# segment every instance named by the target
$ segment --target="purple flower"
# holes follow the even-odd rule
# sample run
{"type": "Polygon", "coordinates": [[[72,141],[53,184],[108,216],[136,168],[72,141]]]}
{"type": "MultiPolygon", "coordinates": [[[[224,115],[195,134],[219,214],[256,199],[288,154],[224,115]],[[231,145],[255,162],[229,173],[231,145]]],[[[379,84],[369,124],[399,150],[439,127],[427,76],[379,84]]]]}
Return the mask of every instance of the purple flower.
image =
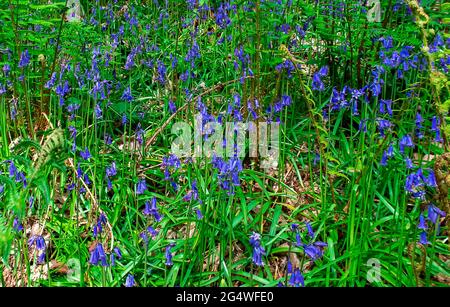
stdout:
{"type": "Polygon", "coordinates": [[[28,245],[30,248],[34,245],[35,245],[37,250],[44,251],[46,247],[44,238],[41,236],[33,235],[28,241],[28,245]]]}
{"type": "Polygon", "coordinates": [[[15,218],[14,219],[13,224],[13,228],[18,232],[22,231],[23,229],[23,227],[21,223],[20,222],[17,217],[15,218]]]}
{"type": "Polygon", "coordinates": [[[390,121],[389,120],[381,119],[377,119],[378,128],[381,137],[385,137],[385,133],[392,125],[390,121]]]}
{"type": "Polygon", "coordinates": [[[171,100],[169,100],[168,104],[169,110],[173,115],[176,111],[177,110],[176,107],[175,103],[171,100]]]}
{"type": "Polygon", "coordinates": [[[157,70],[158,74],[157,78],[158,82],[162,85],[164,85],[166,81],[166,73],[167,69],[163,62],[159,61],[158,60],[157,70]]]}
{"type": "Polygon", "coordinates": [[[433,170],[429,170],[428,176],[423,178],[424,183],[428,186],[433,188],[437,187],[437,184],[434,172],[433,170]]]}
{"type": "Polygon", "coordinates": [[[315,234],[311,225],[309,222],[306,222],[307,232],[308,230],[308,234],[311,238],[315,238],[314,237],[315,234]]]}
{"type": "Polygon", "coordinates": [[[100,260],[101,263],[101,266],[105,267],[108,266],[106,255],[104,251],[103,247],[101,243],[97,243],[96,247],[93,249],[90,255],[90,258],[89,263],[93,265],[98,265],[100,260]]]}
{"type": "Polygon", "coordinates": [[[97,119],[101,119],[102,118],[102,114],[103,114],[102,110],[100,106],[100,104],[96,104],[95,109],[95,114],[97,119]]]}
{"type": "Polygon", "coordinates": [[[428,207],[428,220],[429,220],[434,224],[436,224],[440,216],[441,217],[445,217],[446,215],[446,213],[437,207],[432,204],[431,203],[428,207]]]}
{"type": "Polygon", "coordinates": [[[420,214],[419,219],[419,225],[417,227],[418,229],[427,230],[428,228],[427,224],[426,223],[425,216],[424,218],[423,214],[420,214]]]}
{"type": "Polygon", "coordinates": [[[15,177],[17,172],[17,169],[13,161],[11,160],[8,162],[10,163],[9,168],[9,176],[11,177],[15,177]]]}
{"type": "Polygon", "coordinates": [[[301,237],[299,232],[297,232],[296,235],[296,246],[299,247],[303,246],[303,244],[301,240],[301,237]]]}
{"type": "Polygon", "coordinates": [[[198,208],[196,209],[195,210],[195,211],[197,215],[197,219],[199,220],[203,219],[203,216],[200,209],[198,208]]]}
{"type": "Polygon", "coordinates": [[[119,248],[117,247],[116,246],[113,250],[113,251],[117,256],[120,260],[122,258],[122,254],[119,248]]]}
{"type": "Polygon", "coordinates": [[[304,250],[305,254],[309,257],[314,261],[322,257],[323,255],[323,249],[328,245],[325,243],[319,241],[309,245],[303,245],[304,250]]]}
{"type": "Polygon", "coordinates": [[[116,163],[114,160],[109,167],[107,167],[105,171],[107,176],[109,177],[113,177],[114,176],[117,174],[116,163]]]}
{"type": "Polygon", "coordinates": [[[123,93],[121,99],[126,101],[131,102],[133,99],[131,92],[131,88],[130,86],[126,88],[123,93]]]}
{"type": "Polygon", "coordinates": [[[304,278],[302,274],[301,273],[299,268],[296,268],[292,274],[290,279],[289,280],[289,285],[297,287],[302,286],[304,286],[304,278]]]}
{"type": "Polygon", "coordinates": [[[196,180],[195,179],[192,183],[191,189],[183,198],[184,201],[198,200],[198,192],[196,180]]]}
{"type": "Polygon", "coordinates": [[[80,151],[80,156],[85,160],[87,160],[92,157],[87,147],[85,147],[85,151],[80,151]]]}
{"type": "Polygon", "coordinates": [[[38,264],[43,264],[45,262],[45,258],[46,254],[45,251],[41,253],[38,258],[37,261],[38,264]]]}
{"type": "Polygon", "coordinates": [[[45,85],[45,88],[49,89],[53,87],[55,85],[56,79],[56,72],[53,72],[51,76],[50,81],[49,79],[45,85]]]}
{"type": "Polygon", "coordinates": [[[435,133],[435,141],[438,142],[442,142],[443,140],[440,133],[440,127],[439,129],[440,122],[440,118],[436,116],[433,116],[431,126],[431,131],[434,131],[435,133]]]}
{"type": "Polygon", "coordinates": [[[427,233],[424,231],[420,233],[420,238],[419,243],[423,245],[427,245],[431,243],[427,240],[427,233]]]}
{"type": "Polygon", "coordinates": [[[392,111],[392,100],[387,100],[381,99],[380,102],[380,107],[379,109],[380,113],[384,114],[388,113],[391,118],[393,114],[392,111]]]}
{"type": "Polygon", "coordinates": [[[148,232],[153,238],[157,236],[158,235],[158,231],[156,230],[151,226],[150,225],[147,229],[148,232]]]}
{"type": "Polygon", "coordinates": [[[126,287],[133,287],[135,285],[134,276],[130,274],[128,274],[126,279],[125,286],[126,287]]]}
{"type": "Polygon", "coordinates": [[[323,81],[320,79],[323,77],[327,75],[328,75],[328,66],[324,66],[320,68],[318,72],[314,73],[312,83],[312,89],[315,90],[321,91],[325,90],[325,87],[323,81]]]}
{"type": "Polygon", "coordinates": [[[159,222],[160,222],[162,218],[163,217],[159,214],[156,204],[157,206],[157,200],[154,196],[151,201],[151,203],[148,201],[145,202],[145,209],[143,210],[143,214],[146,215],[152,215],[158,223],[159,222]]]}
{"type": "Polygon", "coordinates": [[[139,195],[143,194],[147,189],[146,182],[146,180],[144,179],[140,179],[142,180],[139,180],[136,186],[136,194],[139,195]]]}
{"type": "Polygon", "coordinates": [[[27,48],[26,50],[22,52],[20,58],[18,67],[21,68],[25,67],[26,66],[30,63],[30,56],[27,48]]]}
{"type": "Polygon", "coordinates": [[[171,243],[166,247],[165,252],[165,256],[166,260],[165,265],[167,266],[171,266],[173,265],[173,261],[172,260],[173,256],[171,252],[171,250],[175,245],[175,243],[171,243]]]}
{"type": "Polygon", "coordinates": [[[408,169],[412,169],[414,166],[411,159],[408,157],[405,158],[406,168],[408,169]]]}
{"type": "Polygon", "coordinates": [[[252,260],[255,265],[260,266],[264,266],[264,264],[262,260],[262,256],[265,255],[265,251],[260,242],[261,238],[260,234],[253,232],[253,233],[250,237],[250,244],[253,248],[253,253],[252,260]]]}
{"type": "Polygon", "coordinates": [[[388,151],[384,151],[382,157],[381,162],[380,160],[380,165],[383,166],[387,166],[388,157],[387,152],[388,151]]]}
{"type": "Polygon", "coordinates": [[[414,146],[411,136],[408,134],[402,137],[399,143],[399,148],[401,153],[404,154],[404,150],[406,146],[407,147],[413,148],[414,146]]]}

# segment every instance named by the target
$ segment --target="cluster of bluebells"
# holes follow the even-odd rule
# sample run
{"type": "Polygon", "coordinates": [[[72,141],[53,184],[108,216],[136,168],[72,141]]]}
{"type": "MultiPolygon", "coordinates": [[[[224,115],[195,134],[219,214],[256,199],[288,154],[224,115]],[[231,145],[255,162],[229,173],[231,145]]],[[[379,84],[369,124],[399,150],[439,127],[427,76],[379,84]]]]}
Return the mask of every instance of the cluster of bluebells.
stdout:
{"type": "Polygon", "coordinates": [[[319,91],[323,91],[325,90],[325,86],[322,80],[322,78],[328,75],[328,70],[329,72],[328,66],[324,66],[320,68],[319,71],[313,74],[312,83],[312,89],[315,90],[319,91]]]}
{"type": "Polygon", "coordinates": [[[93,227],[93,237],[96,238],[97,238],[97,236],[101,234],[103,230],[103,225],[104,227],[107,223],[107,219],[104,213],[101,213],[98,219],[96,224],[93,227]]]}
{"type": "Polygon", "coordinates": [[[277,123],[281,123],[280,117],[283,110],[288,107],[292,104],[292,97],[289,95],[283,95],[282,94],[281,99],[277,100],[274,104],[267,107],[266,112],[268,119],[267,117],[267,122],[270,123],[274,120],[274,116],[277,123]]]}
{"type": "Polygon", "coordinates": [[[236,154],[227,161],[220,157],[214,156],[212,160],[212,166],[218,171],[217,176],[219,184],[221,189],[228,191],[230,195],[234,193],[234,187],[240,185],[239,175],[243,169],[242,162],[236,154]]]}
{"type": "Polygon", "coordinates": [[[295,223],[291,225],[291,229],[295,234],[295,246],[303,248],[305,255],[309,257],[311,261],[315,261],[323,257],[324,248],[328,246],[326,243],[319,241],[315,241],[315,233],[310,223],[306,222],[307,235],[306,235],[309,239],[307,244],[302,243],[301,233],[300,232],[299,225],[295,223]]]}
{"type": "Polygon", "coordinates": [[[437,231],[436,235],[439,234],[440,218],[445,217],[446,213],[433,204],[429,204],[427,208],[427,216],[425,217],[423,211],[419,217],[419,223],[417,227],[420,230],[419,241],[420,244],[425,245],[430,244],[427,238],[427,231],[429,228],[429,222],[433,225],[437,226],[437,231]]]}
{"type": "Polygon", "coordinates": [[[164,178],[165,180],[170,182],[172,187],[176,192],[178,189],[178,185],[175,181],[173,177],[173,173],[178,169],[181,167],[181,162],[179,158],[175,155],[171,154],[163,158],[162,167],[164,170],[164,178]]]}
{"type": "Polygon", "coordinates": [[[382,37],[378,40],[382,43],[382,48],[379,53],[380,59],[383,64],[386,67],[390,69],[395,69],[396,71],[397,78],[402,79],[404,78],[404,73],[412,69],[416,69],[419,65],[423,70],[425,58],[419,58],[419,54],[413,54],[414,46],[403,46],[400,51],[395,50],[392,37],[388,36],[389,37],[382,37]]]}
{"type": "Polygon", "coordinates": [[[264,248],[261,244],[261,236],[259,233],[253,232],[250,238],[249,242],[252,248],[252,259],[253,263],[257,266],[264,266],[264,263],[262,258],[266,253],[264,248]]]}
{"type": "Polygon", "coordinates": [[[42,264],[45,262],[46,252],[46,244],[44,238],[41,236],[43,235],[34,235],[28,240],[28,244],[29,248],[35,246],[35,247],[38,252],[37,264],[42,264]]]}
{"type": "Polygon", "coordinates": [[[121,259],[122,258],[122,254],[119,248],[117,247],[113,248],[113,249],[110,254],[110,261],[108,264],[108,258],[103,246],[103,244],[99,242],[96,242],[90,253],[90,257],[89,262],[90,264],[95,266],[99,265],[103,267],[114,266],[115,264],[116,258],[121,259]]]}
{"type": "Polygon", "coordinates": [[[428,175],[425,175],[421,167],[415,172],[413,172],[407,176],[405,184],[405,189],[412,197],[420,199],[425,200],[426,191],[426,187],[432,188],[436,188],[437,186],[435,175],[433,170],[428,170],[428,175]]]}

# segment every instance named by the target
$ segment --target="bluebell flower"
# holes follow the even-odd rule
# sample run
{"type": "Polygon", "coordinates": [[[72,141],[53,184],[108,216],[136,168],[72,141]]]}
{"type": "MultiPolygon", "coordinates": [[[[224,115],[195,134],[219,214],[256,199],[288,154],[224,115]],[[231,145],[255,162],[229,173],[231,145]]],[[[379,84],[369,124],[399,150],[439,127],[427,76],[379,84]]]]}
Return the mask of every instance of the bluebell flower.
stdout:
{"type": "Polygon", "coordinates": [[[418,139],[422,139],[424,136],[424,135],[421,130],[423,128],[422,124],[424,120],[423,119],[420,113],[416,113],[415,126],[415,132],[418,139]]]}
{"type": "Polygon", "coordinates": [[[151,226],[150,225],[147,229],[148,232],[153,238],[157,236],[158,235],[158,231],[156,230],[151,226]]]}
{"type": "Polygon", "coordinates": [[[191,188],[191,189],[183,198],[184,201],[198,200],[198,192],[197,183],[195,179],[192,183],[191,188]]]}
{"type": "Polygon", "coordinates": [[[23,226],[20,222],[17,217],[15,218],[14,219],[13,224],[13,228],[18,232],[22,231],[23,230],[23,226]]]}
{"type": "Polygon", "coordinates": [[[301,239],[301,237],[299,232],[297,232],[295,236],[296,238],[296,246],[299,247],[303,246],[301,239]]]}
{"type": "Polygon", "coordinates": [[[420,233],[420,238],[419,243],[423,245],[427,245],[431,243],[427,240],[427,233],[424,231],[420,233]]]}
{"type": "Polygon", "coordinates": [[[255,265],[260,266],[264,266],[263,259],[262,261],[262,256],[266,254],[264,249],[261,245],[261,237],[259,233],[253,232],[253,233],[250,237],[250,244],[253,248],[253,253],[252,260],[255,265]]]}
{"type": "Polygon", "coordinates": [[[146,232],[144,231],[140,233],[139,236],[143,240],[145,245],[148,243],[148,236],[146,232]]]}
{"type": "Polygon", "coordinates": [[[104,141],[106,145],[111,145],[112,143],[112,139],[111,135],[105,133],[104,136],[104,141]]]}
{"type": "Polygon", "coordinates": [[[30,63],[30,58],[31,58],[29,54],[28,49],[27,49],[21,53],[19,62],[18,67],[21,68],[25,67],[26,66],[30,63]]]}
{"type": "Polygon", "coordinates": [[[31,247],[34,245],[35,245],[36,249],[41,251],[45,250],[46,247],[44,238],[42,236],[38,235],[33,235],[28,241],[28,246],[31,247]]]}
{"type": "Polygon", "coordinates": [[[220,28],[224,29],[228,27],[230,25],[231,21],[228,15],[229,5],[227,2],[223,2],[225,3],[221,3],[216,13],[215,17],[217,25],[219,25],[220,28]]]}
{"type": "Polygon", "coordinates": [[[392,117],[393,113],[392,112],[392,100],[388,100],[380,99],[380,107],[379,109],[380,113],[384,114],[387,113],[392,117]]]}
{"type": "Polygon", "coordinates": [[[437,184],[434,172],[433,170],[429,170],[428,176],[424,177],[423,178],[424,183],[428,186],[433,188],[437,187],[437,184]]]}
{"type": "Polygon", "coordinates": [[[56,72],[53,72],[51,76],[50,80],[47,81],[44,87],[48,89],[52,88],[55,84],[56,80],[56,72]]]}
{"type": "Polygon", "coordinates": [[[307,222],[305,223],[307,228],[308,234],[311,238],[314,238],[315,234],[311,225],[309,222],[307,222]]]}
{"type": "Polygon", "coordinates": [[[133,99],[131,92],[131,88],[130,86],[126,88],[123,93],[121,97],[121,99],[126,101],[131,102],[133,99]]]}
{"type": "Polygon", "coordinates": [[[171,250],[175,245],[175,243],[171,243],[166,247],[165,252],[165,256],[166,260],[165,265],[168,266],[172,266],[173,264],[173,256],[171,252],[171,250]]]}
{"type": "Polygon", "coordinates": [[[9,176],[11,177],[15,177],[17,172],[17,169],[13,161],[11,160],[9,160],[10,165],[9,166],[9,176]]]}
{"type": "Polygon", "coordinates": [[[113,251],[120,260],[122,258],[122,254],[119,248],[117,247],[116,246],[113,250],[113,251]]]}
{"type": "Polygon", "coordinates": [[[289,274],[293,272],[293,269],[292,264],[290,260],[288,260],[287,263],[287,273],[289,274]]]}
{"type": "Polygon", "coordinates": [[[203,219],[203,215],[200,209],[199,208],[195,209],[195,210],[197,217],[198,221],[199,220],[203,219]]]}
{"type": "Polygon", "coordinates": [[[289,285],[297,287],[302,286],[304,286],[304,278],[302,274],[301,273],[299,268],[296,268],[292,274],[290,279],[289,280],[289,285]]]}
{"type": "Polygon", "coordinates": [[[46,255],[45,251],[43,251],[43,253],[42,251],[38,257],[37,262],[37,264],[44,264],[46,255]]]}
{"type": "Polygon", "coordinates": [[[7,78],[9,73],[11,70],[11,69],[10,65],[6,63],[3,67],[2,69],[4,73],[6,78],[7,78]]]}
{"type": "Polygon", "coordinates": [[[175,103],[171,100],[170,99],[168,103],[169,111],[173,114],[177,111],[175,103]]]}
{"type": "Polygon", "coordinates": [[[426,223],[425,216],[424,218],[423,214],[420,214],[419,219],[419,225],[417,227],[418,229],[427,230],[428,228],[427,224],[426,223]]]}
{"type": "Polygon", "coordinates": [[[162,61],[158,61],[157,70],[158,74],[157,78],[158,82],[162,85],[164,85],[166,81],[166,75],[167,69],[163,62],[162,61]]]}
{"type": "Polygon", "coordinates": [[[309,257],[314,261],[322,257],[323,255],[323,250],[327,245],[326,243],[318,241],[312,244],[307,245],[303,245],[304,250],[305,254],[309,257]]]}
{"type": "Polygon", "coordinates": [[[391,36],[386,36],[388,37],[382,37],[378,40],[381,41],[384,49],[387,50],[392,49],[393,47],[393,40],[391,36]]]}
{"type": "Polygon", "coordinates": [[[393,157],[394,153],[394,148],[392,144],[389,145],[391,146],[389,146],[387,151],[387,155],[389,158],[393,157]]]}
{"type": "Polygon", "coordinates": [[[431,203],[428,207],[428,220],[430,220],[435,225],[440,217],[445,217],[446,215],[446,213],[434,205],[432,204],[431,203]]]}
{"type": "Polygon", "coordinates": [[[425,192],[423,191],[422,187],[424,186],[423,177],[421,174],[421,171],[417,171],[419,172],[409,174],[406,179],[405,186],[405,190],[410,193],[411,193],[413,197],[419,198],[423,197],[425,192]]]}
{"type": "Polygon", "coordinates": [[[157,206],[157,201],[156,197],[153,197],[151,201],[152,202],[146,201],[145,204],[145,208],[143,212],[144,215],[152,215],[158,223],[159,222],[160,222],[162,218],[163,217],[159,214],[156,204],[157,206]]]}
{"type": "Polygon", "coordinates": [[[440,127],[439,129],[440,122],[440,118],[436,116],[433,116],[431,126],[431,131],[434,131],[435,133],[435,142],[442,142],[443,140],[440,133],[440,127]]]}
{"type": "Polygon", "coordinates": [[[100,260],[100,262],[101,266],[105,267],[108,266],[106,255],[104,251],[102,243],[97,243],[97,244],[93,250],[91,251],[89,263],[93,265],[98,265],[100,260]]]}
{"type": "Polygon", "coordinates": [[[387,166],[388,157],[387,152],[388,151],[383,151],[382,157],[380,163],[381,166],[387,166]]]}
{"type": "Polygon", "coordinates": [[[86,146],[84,151],[80,151],[80,156],[85,160],[87,160],[92,157],[87,147],[86,146]]]}
{"type": "Polygon", "coordinates": [[[319,71],[313,74],[312,87],[313,91],[314,90],[322,91],[325,90],[325,86],[321,78],[327,75],[328,73],[328,66],[324,66],[320,68],[319,71]]]}
{"type": "Polygon", "coordinates": [[[105,171],[107,176],[109,177],[113,177],[114,176],[117,174],[116,163],[114,160],[109,167],[107,167],[105,171]]]}
{"type": "Polygon", "coordinates": [[[97,119],[101,119],[103,115],[102,108],[101,110],[100,104],[96,104],[95,109],[95,114],[97,119]]]}
{"type": "Polygon", "coordinates": [[[408,147],[413,148],[414,146],[411,136],[408,134],[406,135],[404,135],[400,140],[399,145],[399,149],[402,154],[404,154],[405,147],[408,147]]]}
{"type": "Polygon", "coordinates": [[[136,194],[139,195],[143,194],[147,189],[146,180],[144,179],[140,179],[137,184],[136,187],[136,194]]]}
{"type": "Polygon", "coordinates": [[[411,159],[408,157],[405,158],[406,168],[408,169],[412,169],[414,166],[411,159]]]}
{"type": "Polygon", "coordinates": [[[381,137],[385,137],[385,133],[392,125],[390,121],[389,120],[381,119],[377,119],[378,128],[381,137]]]}
{"type": "Polygon", "coordinates": [[[441,35],[439,34],[437,34],[434,39],[432,43],[431,43],[429,47],[429,51],[430,53],[434,53],[438,51],[440,47],[444,46],[444,42],[441,35]]]}
{"type": "Polygon", "coordinates": [[[125,286],[126,287],[133,287],[135,285],[134,276],[130,274],[128,274],[126,279],[125,286]]]}

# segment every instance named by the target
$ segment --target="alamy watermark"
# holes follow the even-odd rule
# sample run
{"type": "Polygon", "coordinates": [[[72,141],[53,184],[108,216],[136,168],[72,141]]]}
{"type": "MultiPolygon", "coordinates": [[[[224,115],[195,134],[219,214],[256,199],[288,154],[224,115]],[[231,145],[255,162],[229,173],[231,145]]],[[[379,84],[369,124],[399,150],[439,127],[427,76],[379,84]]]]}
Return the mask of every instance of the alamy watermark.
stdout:
{"type": "Polygon", "coordinates": [[[367,20],[370,22],[381,22],[381,7],[380,0],[368,0],[367,3],[368,10],[367,15],[367,20]]]}
{"type": "Polygon", "coordinates": [[[171,151],[178,157],[188,157],[193,158],[232,157],[236,156],[243,159],[247,154],[251,158],[261,158],[261,168],[276,168],[278,164],[280,135],[280,125],[277,121],[268,123],[264,121],[256,122],[251,121],[247,122],[222,122],[214,121],[206,122],[201,114],[197,114],[194,118],[193,130],[191,124],[183,121],[174,123],[172,127],[171,132],[177,136],[173,141],[171,145],[171,151]]]}
{"type": "Polygon", "coordinates": [[[367,272],[366,278],[369,283],[380,282],[381,280],[381,265],[379,259],[375,258],[369,258],[366,264],[369,268],[367,272]]]}

